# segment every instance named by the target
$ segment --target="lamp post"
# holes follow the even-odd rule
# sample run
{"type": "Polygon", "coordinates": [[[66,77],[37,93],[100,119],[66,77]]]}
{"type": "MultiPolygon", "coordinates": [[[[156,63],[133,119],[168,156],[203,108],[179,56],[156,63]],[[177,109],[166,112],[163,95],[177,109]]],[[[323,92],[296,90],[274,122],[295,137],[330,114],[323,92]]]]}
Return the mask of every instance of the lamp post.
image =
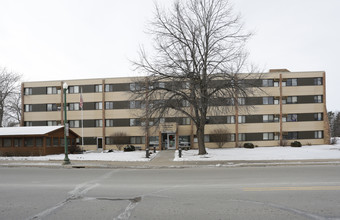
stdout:
{"type": "Polygon", "coordinates": [[[66,104],[67,106],[66,99],[66,92],[68,88],[68,86],[66,82],[63,85],[64,101],[64,144],[65,156],[63,164],[64,165],[70,164],[70,161],[68,157],[68,150],[67,135],[68,131],[67,116],[67,111],[66,104]]]}

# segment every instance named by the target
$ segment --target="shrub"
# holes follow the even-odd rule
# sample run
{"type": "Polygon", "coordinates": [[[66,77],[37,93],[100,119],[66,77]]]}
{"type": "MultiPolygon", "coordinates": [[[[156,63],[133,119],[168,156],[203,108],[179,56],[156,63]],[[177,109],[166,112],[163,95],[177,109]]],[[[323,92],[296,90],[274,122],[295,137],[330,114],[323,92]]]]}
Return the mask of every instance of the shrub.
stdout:
{"type": "Polygon", "coordinates": [[[243,147],[246,148],[252,148],[250,149],[254,148],[254,144],[250,143],[244,143],[243,147]]]}
{"type": "Polygon", "coordinates": [[[81,148],[77,145],[70,145],[68,149],[70,154],[77,154],[82,153],[82,152],[81,148]]]}
{"type": "Polygon", "coordinates": [[[132,145],[126,145],[128,146],[124,147],[124,152],[135,151],[135,147],[132,145]]]}
{"type": "Polygon", "coordinates": [[[291,142],[291,147],[301,147],[302,146],[301,142],[297,141],[293,141],[295,142],[291,142]]]}

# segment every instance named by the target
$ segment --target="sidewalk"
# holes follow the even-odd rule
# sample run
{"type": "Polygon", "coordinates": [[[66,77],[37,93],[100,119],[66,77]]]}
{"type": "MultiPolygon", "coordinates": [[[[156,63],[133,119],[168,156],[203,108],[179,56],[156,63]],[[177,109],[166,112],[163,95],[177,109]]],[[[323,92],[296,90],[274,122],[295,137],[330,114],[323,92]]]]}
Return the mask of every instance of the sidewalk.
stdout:
{"type": "Polygon", "coordinates": [[[143,162],[132,162],[110,161],[71,161],[71,165],[62,165],[63,161],[61,160],[39,161],[28,161],[30,160],[22,161],[23,160],[18,161],[12,160],[8,161],[4,160],[0,160],[0,166],[11,167],[34,167],[57,168],[118,168],[141,169],[149,169],[172,168],[217,167],[247,167],[251,166],[255,167],[276,166],[286,166],[309,165],[340,165],[340,159],[325,159],[303,160],[261,160],[263,161],[253,160],[225,161],[227,160],[219,161],[174,161],[175,150],[159,151],[155,157],[151,161],[143,162]]]}

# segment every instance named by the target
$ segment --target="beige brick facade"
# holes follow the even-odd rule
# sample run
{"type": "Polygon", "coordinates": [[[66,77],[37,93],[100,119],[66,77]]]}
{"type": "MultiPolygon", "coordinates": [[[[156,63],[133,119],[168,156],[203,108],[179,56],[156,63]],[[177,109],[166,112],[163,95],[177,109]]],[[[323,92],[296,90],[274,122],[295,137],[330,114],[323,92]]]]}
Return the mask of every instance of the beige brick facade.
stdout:
{"type": "MultiPolygon", "coordinates": [[[[322,144],[329,143],[329,134],[326,103],[325,72],[290,72],[286,70],[270,70],[270,73],[261,73],[263,77],[261,89],[249,98],[255,102],[251,110],[243,111],[243,106],[235,107],[226,107],[234,110],[210,115],[211,121],[206,126],[207,137],[206,142],[207,147],[216,148],[217,145],[213,138],[214,131],[218,128],[227,129],[230,140],[222,147],[237,147],[246,142],[251,142],[259,146],[269,146],[282,145],[297,140],[304,144],[322,144]],[[233,118],[227,120],[228,115],[233,118]]],[[[62,85],[65,81],[69,87],[67,98],[68,107],[67,116],[68,121],[75,132],[82,136],[82,112],[79,107],[81,89],[84,103],[83,120],[84,149],[96,149],[100,146],[104,149],[115,149],[116,147],[110,138],[117,132],[124,132],[128,137],[126,142],[143,148],[147,145],[145,141],[145,133],[143,127],[137,122],[142,109],[135,106],[131,99],[130,84],[134,82],[135,78],[125,78],[91,79],[56,81],[30,82],[22,83],[22,106],[24,110],[22,114],[22,126],[56,125],[63,124],[63,94],[62,85]]],[[[151,127],[150,133],[152,143],[158,142],[164,147],[178,146],[181,142],[189,142],[194,149],[198,146],[195,140],[195,127],[182,116],[176,115],[165,119],[166,123],[176,121],[174,130],[161,132],[160,127],[151,127]]]]}

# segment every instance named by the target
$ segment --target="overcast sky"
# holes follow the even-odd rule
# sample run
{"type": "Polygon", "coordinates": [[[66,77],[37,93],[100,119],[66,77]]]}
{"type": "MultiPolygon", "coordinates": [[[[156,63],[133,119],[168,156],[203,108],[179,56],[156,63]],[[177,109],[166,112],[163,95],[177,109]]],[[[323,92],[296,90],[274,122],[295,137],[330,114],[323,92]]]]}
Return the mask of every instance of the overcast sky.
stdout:
{"type": "MultiPolygon", "coordinates": [[[[151,44],[150,37],[145,32],[148,21],[152,19],[154,10],[154,2],[158,2],[165,7],[170,6],[173,0],[0,0],[0,66],[22,74],[24,81],[34,81],[131,76],[138,75],[133,70],[129,60],[136,59],[139,46],[144,45],[149,49],[151,44]]],[[[256,33],[248,45],[251,61],[267,70],[279,68],[285,68],[291,71],[326,71],[327,83],[327,102],[328,110],[340,110],[340,105],[337,96],[339,80],[338,71],[340,44],[340,0],[231,0],[235,11],[241,13],[246,29],[256,33]]]]}

